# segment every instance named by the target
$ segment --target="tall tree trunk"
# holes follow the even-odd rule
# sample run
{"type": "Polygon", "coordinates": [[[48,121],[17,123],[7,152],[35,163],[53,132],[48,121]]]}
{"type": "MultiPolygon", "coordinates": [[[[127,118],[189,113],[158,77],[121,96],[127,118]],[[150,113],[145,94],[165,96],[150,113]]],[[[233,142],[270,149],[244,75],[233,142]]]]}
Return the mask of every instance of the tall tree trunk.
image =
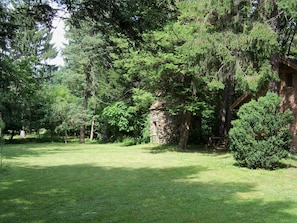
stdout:
{"type": "Polygon", "coordinates": [[[192,116],[191,112],[186,110],[183,110],[181,120],[181,125],[180,134],[179,143],[177,149],[179,151],[184,151],[186,150],[189,136],[189,132],[191,120],[191,116],[192,116]]]}
{"type": "Polygon", "coordinates": [[[220,121],[219,132],[219,136],[223,137],[227,135],[229,130],[231,126],[232,115],[231,106],[233,101],[234,91],[234,86],[232,78],[231,79],[230,77],[225,80],[225,89],[223,90],[222,97],[222,105],[220,115],[220,121]]]}
{"type": "MultiPolygon", "coordinates": [[[[276,2],[274,2],[273,10],[271,12],[271,22],[273,30],[277,33],[280,33],[280,23],[279,16],[278,7],[276,2]]],[[[276,52],[276,53],[272,55],[270,60],[272,69],[278,76],[279,74],[279,64],[280,54],[276,52]]],[[[269,91],[274,93],[278,93],[278,82],[275,81],[271,81],[269,85],[269,91]]]]}
{"type": "Polygon", "coordinates": [[[84,122],[80,127],[80,143],[85,143],[85,120],[82,121],[84,122]]]}
{"type": "MultiPolygon", "coordinates": [[[[86,83],[84,91],[84,98],[83,107],[85,112],[87,112],[88,106],[89,95],[91,83],[91,76],[90,72],[91,72],[90,64],[86,67],[85,71],[86,79],[86,83]]],[[[85,136],[86,124],[86,120],[87,119],[83,118],[82,123],[80,127],[80,143],[85,143],[85,136]]]]}
{"type": "MultiPolygon", "coordinates": [[[[271,60],[271,65],[273,72],[275,72],[278,76],[279,74],[279,54],[275,53],[277,54],[272,55],[271,60]]],[[[278,82],[276,81],[271,81],[269,84],[269,91],[274,93],[278,93],[279,89],[278,88],[278,82]]]]}
{"type": "Polygon", "coordinates": [[[67,130],[65,130],[64,141],[65,144],[67,144],[68,140],[68,135],[67,130]]]}
{"type": "Polygon", "coordinates": [[[9,141],[12,141],[14,136],[15,136],[15,130],[12,130],[9,141]]]}
{"type": "Polygon", "coordinates": [[[91,125],[90,139],[90,141],[92,141],[94,136],[94,128],[95,122],[96,121],[92,120],[91,125]]]}

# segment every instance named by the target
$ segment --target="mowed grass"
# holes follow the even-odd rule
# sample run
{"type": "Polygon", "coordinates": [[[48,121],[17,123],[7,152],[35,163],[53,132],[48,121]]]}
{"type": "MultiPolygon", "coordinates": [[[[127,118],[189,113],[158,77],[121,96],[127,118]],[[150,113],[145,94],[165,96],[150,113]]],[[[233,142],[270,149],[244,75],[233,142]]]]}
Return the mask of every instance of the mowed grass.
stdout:
{"type": "MultiPolygon", "coordinates": [[[[284,168],[273,171],[259,170],[250,170],[235,166],[232,156],[228,153],[196,152],[180,153],[171,151],[169,147],[162,148],[151,145],[144,145],[125,147],[119,144],[108,144],[104,145],[88,144],[84,145],[74,144],[25,144],[21,145],[4,145],[4,166],[8,170],[0,174],[0,223],[12,222],[31,223],[99,222],[156,223],[217,222],[222,223],[249,222],[253,223],[292,222],[297,222],[297,168],[284,168]]],[[[297,164],[290,160],[285,162],[297,164]]]]}

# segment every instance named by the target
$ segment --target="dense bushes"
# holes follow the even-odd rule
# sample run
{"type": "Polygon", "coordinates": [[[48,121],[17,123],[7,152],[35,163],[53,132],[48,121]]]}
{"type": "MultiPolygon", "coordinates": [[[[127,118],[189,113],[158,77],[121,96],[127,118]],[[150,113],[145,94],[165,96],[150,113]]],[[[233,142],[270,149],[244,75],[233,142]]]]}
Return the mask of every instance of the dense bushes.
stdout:
{"type": "Polygon", "coordinates": [[[291,139],[288,133],[289,124],[292,120],[292,116],[291,111],[287,110],[282,114],[279,110],[281,100],[280,97],[273,93],[269,93],[264,97],[260,97],[257,101],[253,100],[240,108],[238,112],[238,119],[232,122],[233,126],[229,133],[230,141],[230,149],[235,159],[240,166],[244,166],[250,168],[259,168],[272,169],[279,163],[280,159],[285,158],[288,154],[291,139]]]}

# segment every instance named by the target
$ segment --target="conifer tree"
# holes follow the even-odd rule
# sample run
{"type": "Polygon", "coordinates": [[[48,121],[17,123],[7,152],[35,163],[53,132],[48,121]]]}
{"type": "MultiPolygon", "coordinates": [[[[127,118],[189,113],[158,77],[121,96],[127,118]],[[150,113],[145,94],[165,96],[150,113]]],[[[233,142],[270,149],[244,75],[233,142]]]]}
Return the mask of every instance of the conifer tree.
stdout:
{"type": "Polygon", "coordinates": [[[90,123],[94,125],[95,112],[100,106],[97,100],[105,101],[114,87],[112,78],[110,77],[113,67],[110,55],[114,48],[103,37],[102,33],[97,31],[94,27],[94,22],[90,20],[83,20],[74,26],[69,23],[69,29],[65,35],[69,42],[64,49],[63,54],[66,60],[66,67],[62,70],[64,78],[69,81],[63,81],[65,85],[69,87],[74,94],[82,100],[81,105],[84,109],[83,113],[91,113],[92,120],[87,120],[85,119],[81,120],[80,133],[80,142],[84,144],[86,128],[90,123]]]}
{"type": "Polygon", "coordinates": [[[290,32],[290,38],[285,34],[288,26],[292,28],[292,24],[296,24],[296,12],[297,5],[296,1],[288,1],[284,0],[272,1],[263,0],[259,1],[248,1],[250,0],[236,1],[232,0],[222,1],[213,0],[206,7],[210,10],[207,16],[210,24],[213,28],[213,35],[221,36],[222,40],[220,44],[225,50],[224,60],[220,69],[224,71],[223,80],[226,93],[222,95],[223,103],[221,117],[221,129],[220,134],[223,135],[227,133],[230,126],[231,115],[230,106],[230,102],[227,95],[234,94],[246,93],[259,94],[269,83],[271,91],[277,92],[277,86],[279,57],[286,54],[292,43],[294,32],[290,32]],[[228,86],[232,88],[229,91],[228,86]],[[229,61],[227,65],[225,61],[229,61]]]}
{"type": "Polygon", "coordinates": [[[45,71],[47,67],[45,63],[47,59],[56,56],[55,50],[50,42],[51,39],[49,14],[42,10],[44,6],[34,4],[30,2],[19,1],[10,3],[10,7],[5,8],[7,14],[2,21],[4,25],[2,27],[3,31],[2,58],[1,62],[6,62],[6,69],[1,69],[7,73],[3,78],[6,86],[2,86],[0,108],[2,112],[4,121],[6,122],[6,128],[14,131],[18,131],[25,125],[29,126],[30,130],[36,123],[32,120],[36,121],[42,117],[38,117],[38,107],[40,107],[38,100],[35,96],[37,91],[44,80],[45,71]],[[6,27],[13,27],[11,31],[6,27]]]}
{"type": "MultiPolygon", "coordinates": [[[[177,5],[180,13],[178,20],[167,25],[163,29],[142,35],[144,42],[141,49],[136,49],[130,56],[124,69],[128,73],[135,76],[139,75],[147,88],[165,99],[172,104],[182,117],[180,142],[179,149],[184,150],[186,146],[191,116],[195,113],[201,115],[210,104],[214,105],[215,109],[220,109],[220,119],[215,134],[222,136],[226,135],[230,127],[231,115],[230,107],[236,95],[248,92],[254,94],[263,91],[270,81],[277,81],[277,75],[274,71],[272,59],[275,54],[281,52],[279,41],[279,30],[275,29],[275,23],[281,16],[275,14],[275,6],[281,8],[282,1],[277,2],[271,1],[235,1],[231,0],[223,1],[212,0],[214,1],[179,1],[177,5]],[[221,100],[213,100],[220,93],[221,100]]],[[[290,14],[282,7],[284,13],[290,14]]],[[[292,0],[291,4],[295,4],[292,0]]]]}

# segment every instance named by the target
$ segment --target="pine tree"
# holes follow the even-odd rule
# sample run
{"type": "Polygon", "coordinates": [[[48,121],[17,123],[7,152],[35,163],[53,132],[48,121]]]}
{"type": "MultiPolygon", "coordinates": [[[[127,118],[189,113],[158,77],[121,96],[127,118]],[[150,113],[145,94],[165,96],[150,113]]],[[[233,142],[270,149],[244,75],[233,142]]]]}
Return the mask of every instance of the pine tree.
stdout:
{"type": "Polygon", "coordinates": [[[215,78],[214,74],[210,72],[208,74],[204,73],[207,69],[203,64],[206,60],[211,52],[212,46],[205,33],[199,32],[203,28],[203,24],[197,23],[198,15],[192,15],[197,7],[201,7],[201,3],[186,2],[180,4],[181,15],[178,21],[167,25],[162,29],[142,35],[143,43],[140,48],[135,49],[134,51],[130,49],[127,54],[127,58],[117,64],[121,65],[123,73],[127,73],[131,79],[140,79],[140,86],[158,96],[160,100],[166,100],[166,107],[170,113],[180,117],[180,133],[178,149],[184,151],[186,148],[193,115],[200,116],[211,108],[213,99],[210,95],[215,95],[215,89],[219,88],[220,84],[211,80],[215,78]],[[200,48],[200,52],[193,51],[192,44],[200,48]],[[209,84],[214,91],[211,93],[209,84]]]}
{"type": "Polygon", "coordinates": [[[238,112],[239,119],[232,121],[233,126],[230,132],[230,149],[235,159],[240,166],[244,166],[252,169],[257,168],[273,169],[278,166],[281,159],[287,157],[290,146],[291,138],[289,135],[289,124],[293,118],[292,113],[289,109],[282,113],[279,110],[281,99],[277,94],[269,93],[264,97],[260,97],[257,101],[253,100],[240,108],[238,112]]]}
{"type": "Polygon", "coordinates": [[[108,97],[113,87],[112,79],[109,74],[112,73],[112,63],[111,54],[113,47],[103,38],[102,33],[98,32],[94,27],[94,22],[87,20],[83,21],[80,21],[79,26],[74,26],[70,24],[69,29],[66,35],[68,39],[69,43],[64,50],[63,54],[66,59],[66,65],[63,72],[66,77],[66,73],[72,77],[76,75],[76,78],[71,78],[77,81],[74,85],[70,86],[71,82],[70,78],[68,76],[69,83],[63,82],[70,87],[70,88],[76,96],[82,99],[82,105],[85,113],[90,112],[93,114],[92,120],[81,120],[80,133],[80,142],[84,144],[87,123],[94,123],[95,112],[98,107],[98,96],[100,101],[106,101],[104,97],[108,97]]]}
{"type": "Polygon", "coordinates": [[[51,21],[47,13],[43,10],[44,6],[33,4],[26,2],[18,1],[20,2],[12,2],[9,8],[6,8],[6,17],[3,18],[3,34],[4,38],[2,49],[2,58],[1,62],[6,66],[5,70],[6,74],[4,78],[5,85],[1,86],[3,90],[1,93],[1,101],[0,105],[4,120],[6,123],[6,127],[13,131],[17,131],[25,125],[30,129],[36,126],[33,120],[37,120],[42,117],[38,117],[38,98],[35,97],[37,91],[44,80],[43,77],[46,66],[45,63],[46,59],[54,57],[56,53],[53,47],[50,43],[51,37],[50,29],[49,25],[51,21]],[[11,31],[6,27],[13,27],[11,31]]]}

